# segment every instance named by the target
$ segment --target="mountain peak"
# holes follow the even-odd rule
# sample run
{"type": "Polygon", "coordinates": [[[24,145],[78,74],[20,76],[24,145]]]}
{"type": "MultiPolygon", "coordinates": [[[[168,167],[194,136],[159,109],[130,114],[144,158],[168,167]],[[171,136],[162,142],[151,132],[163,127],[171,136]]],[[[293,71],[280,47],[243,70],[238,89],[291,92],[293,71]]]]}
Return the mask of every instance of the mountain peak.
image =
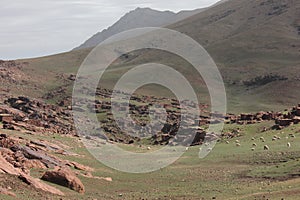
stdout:
{"type": "Polygon", "coordinates": [[[131,11],[126,14],[118,21],[110,27],[96,34],[84,43],[78,47],[73,50],[75,50],[93,47],[97,46],[100,43],[111,36],[124,31],[136,28],[149,27],[162,27],[176,22],[182,20],[195,14],[199,12],[199,10],[189,11],[183,11],[176,14],[176,13],[169,11],[160,11],[156,10],[146,7],[137,7],[136,9],[131,11]]]}

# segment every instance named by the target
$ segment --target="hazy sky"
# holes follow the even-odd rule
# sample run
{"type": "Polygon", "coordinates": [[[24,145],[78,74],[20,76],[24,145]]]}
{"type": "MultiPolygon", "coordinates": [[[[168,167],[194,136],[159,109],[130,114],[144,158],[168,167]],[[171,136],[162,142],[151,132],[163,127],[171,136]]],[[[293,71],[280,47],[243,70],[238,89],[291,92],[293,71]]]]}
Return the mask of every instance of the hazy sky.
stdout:
{"type": "Polygon", "coordinates": [[[34,0],[0,0],[0,23],[1,27],[0,36],[0,59],[12,59],[32,57],[36,57],[68,51],[78,46],[91,36],[105,28],[110,26],[126,13],[138,7],[149,7],[159,10],[169,10],[177,12],[181,10],[190,10],[209,6],[219,0],[125,0],[34,0]]]}

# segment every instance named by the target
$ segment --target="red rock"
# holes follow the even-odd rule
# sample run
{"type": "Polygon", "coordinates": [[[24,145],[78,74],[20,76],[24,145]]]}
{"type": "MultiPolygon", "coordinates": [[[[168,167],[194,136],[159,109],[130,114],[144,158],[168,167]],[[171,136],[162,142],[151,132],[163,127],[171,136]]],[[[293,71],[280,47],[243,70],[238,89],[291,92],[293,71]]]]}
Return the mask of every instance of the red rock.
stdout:
{"type": "Polygon", "coordinates": [[[17,168],[15,168],[12,164],[7,161],[6,160],[2,155],[1,153],[0,155],[0,170],[11,175],[15,175],[18,176],[21,172],[21,170],[17,168]]]}
{"type": "Polygon", "coordinates": [[[42,180],[48,181],[53,183],[67,187],[71,189],[80,193],[84,193],[85,191],[84,185],[82,183],[76,176],[69,168],[64,168],[60,167],[53,170],[54,171],[49,171],[45,172],[43,176],[42,175],[42,180]]]}
{"type": "Polygon", "coordinates": [[[60,190],[46,184],[40,181],[39,179],[35,178],[32,177],[23,173],[19,175],[19,178],[25,182],[26,183],[32,186],[37,189],[57,195],[64,196],[64,193],[60,191],[60,190]]]}
{"type": "Polygon", "coordinates": [[[87,171],[90,172],[95,170],[90,167],[80,164],[76,162],[70,162],[71,165],[76,169],[84,171],[87,171]]]}

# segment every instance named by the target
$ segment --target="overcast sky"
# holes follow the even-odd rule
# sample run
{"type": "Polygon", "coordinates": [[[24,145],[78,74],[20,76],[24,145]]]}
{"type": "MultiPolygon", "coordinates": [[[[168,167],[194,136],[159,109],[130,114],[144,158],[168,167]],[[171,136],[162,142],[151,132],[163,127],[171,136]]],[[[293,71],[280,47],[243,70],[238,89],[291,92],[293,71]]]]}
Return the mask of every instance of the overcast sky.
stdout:
{"type": "Polygon", "coordinates": [[[138,7],[148,7],[159,10],[169,10],[177,12],[181,10],[190,10],[208,6],[213,4],[219,0],[125,0],[33,0],[0,0],[0,23],[1,27],[0,34],[0,59],[12,59],[34,57],[53,54],[68,51],[78,46],[93,35],[101,30],[110,26],[126,13],[138,7]]]}

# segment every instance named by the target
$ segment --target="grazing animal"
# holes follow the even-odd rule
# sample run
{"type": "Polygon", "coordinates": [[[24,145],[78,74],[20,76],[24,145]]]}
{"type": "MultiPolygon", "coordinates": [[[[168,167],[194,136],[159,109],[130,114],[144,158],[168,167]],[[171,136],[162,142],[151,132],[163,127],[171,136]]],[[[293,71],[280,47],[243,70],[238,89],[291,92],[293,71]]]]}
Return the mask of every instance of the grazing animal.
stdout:
{"type": "Polygon", "coordinates": [[[226,140],[226,144],[229,144],[231,142],[227,141],[226,140]]]}
{"type": "Polygon", "coordinates": [[[238,147],[242,145],[240,143],[236,143],[237,148],[238,147]]]}
{"type": "Polygon", "coordinates": [[[264,148],[264,150],[269,150],[270,149],[268,145],[265,145],[264,148]]]}
{"type": "Polygon", "coordinates": [[[252,146],[255,147],[258,145],[255,143],[253,143],[252,146]]]}
{"type": "Polygon", "coordinates": [[[289,141],[287,144],[288,149],[289,148],[291,147],[291,143],[289,141]]]}
{"type": "Polygon", "coordinates": [[[253,136],[251,140],[254,141],[255,139],[253,136]]]}
{"type": "Polygon", "coordinates": [[[238,140],[234,141],[237,143],[240,143],[240,141],[238,140]]]}
{"type": "Polygon", "coordinates": [[[251,151],[255,151],[255,148],[251,148],[251,151]]]}

